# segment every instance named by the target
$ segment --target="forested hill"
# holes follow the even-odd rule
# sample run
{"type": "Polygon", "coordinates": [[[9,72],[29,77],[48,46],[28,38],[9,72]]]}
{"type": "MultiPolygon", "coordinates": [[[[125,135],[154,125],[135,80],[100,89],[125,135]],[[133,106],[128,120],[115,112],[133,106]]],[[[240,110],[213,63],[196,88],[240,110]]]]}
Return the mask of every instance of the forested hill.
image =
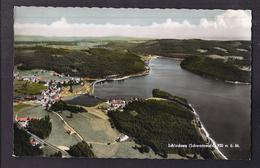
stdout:
{"type": "Polygon", "coordinates": [[[142,100],[136,101],[131,102],[125,107],[123,112],[117,110],[108,112],[112,126],[114,126],[121,132],[134,138],[136,142],[142,145],[146,145],[153,149],[154,152],[164,157],[171,153],[176,153],[183,156],[186,156],[186,154],[199,154],[206,159],[215,159],[208,148],[203,149],[187,148],[169,148],[167,143],[180,144],[203,144],[205,143],[201,137],[201,135],[197,132],[196,127],[193,123],[194,115],[191,110],[182,105],[183,103],[186,104],[186,99],[176,96],[170,94],[161,90],[155,89],[152,94],[158,97],[164,97],[164,99],[156,98],[151,98],[146,100],[142,100]],[[178,102],[174,101],[178,99],[178,102]],[[165,100],[169,98],[169,100],[165,100]]]}
{"type": "Polygon", "coordinates": [[[251,41],[217,41],[194,39],[181,40],[175,39],[119,39],[108,38],[104,39],[92,39],[89,41],[84,41],[84,39],[73,41],[26,41],[15,44],[15,65],[18,65],[18,69],[24,70],[39,69],[53,70],[59,73],[63,73],[73,76],[99,78],[103,78],[109,75],[113,75],[124,76],[145,71],[145,65],[140,56],[147,55],[158,55],[168,57],[188,59],[182,63],[182,68],[186,69],[197,74],[225,80],[245,82],[250,82],[251,54],[251,41]],[[197,58],[189,58],[194,56],[200,56],[197,58]]]}
{"type": "Polygon", "coordinates": [[[128,52],[120,51],[114,51],[101,48],[94,48],[83,50],[73,50],[61,48],[56,48],[41,46],[31,46],[29,47],[24,46],[20,47],[15,47],[15,65],[17,65],[19,69],[24,70],[39,69],[52,70],[61,73],[68,74],[72,76],[87,77],[98,78],[102,78],[108,75],[116,74],[122,76],[143,72],[145,70],[144,63],[139,56],[128,52]]]}
{"type": "Polygon", "coordinates": [[[232,63],[226,62],[220,59],[213,59],[208,57],[196,56],[192,56],[194,57],[189,57],[184,60],[180,64],[182,68],[190,71],[202,76],[220,79],[222,80],[236,82],[240,82],[249,83],[251,78],[250,77],[250,71],[245,71],[240,69],[232,63]]]}
{"type": "Polygon", "coordinates": [[[238,56],[242,56],[246,58],[250,57],[251,51],[251,41],[215,41],[195,39],[180,40],[176,39],[156,39],[158,40],[136,41],[133,42],[129,41],[111,41],[104,46],[108,48],[119,49],[127,49],[134,53],[141,54],[147,54],[164,56],[171,57],[185,57],[193,55],[209,55],[214,54],[224,56],[232,55],[238,56]]]}
{"type": "Polygon", "coordinates": [[[152,40],[136,42],[124,41],[113,41],[106,44],[105,47],[112,49],[123,50],[121,49],[127,48],[131,52],[136,54],[145,55],[156,55],[176,58],[180,58],[184,59],[181,64],[182,68],[202,76],[211,77],[215,79],[220,79],[228,81],[250,83],[251,52],[251,41],[215,41],[195,39],[180,40],[174,39],[160,39],[158,40],[152,40]]]}

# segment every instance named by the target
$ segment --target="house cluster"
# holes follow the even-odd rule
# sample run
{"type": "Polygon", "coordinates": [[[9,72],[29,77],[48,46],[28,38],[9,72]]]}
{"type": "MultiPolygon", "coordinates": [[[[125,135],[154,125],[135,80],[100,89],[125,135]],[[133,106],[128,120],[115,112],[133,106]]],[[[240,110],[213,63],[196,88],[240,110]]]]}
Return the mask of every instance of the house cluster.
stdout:
{"type": "Polygon", "coordinates": [[[71,77],[70,80],[62,80],[64,81],[59,80],[49,81],[45,84],[48,88],[48,89],[42,92],[42,98],[40,100],[41,105],[47,109],[49,109],[52,105],[60,100],[61,94],[60,96],[62,89],[62,85],[65,84],[69,84],[71,82],[73,84],[80,84],[82,82],[80,78],[77,78],[71,77]]]}
{"type": "Polygon", "coordinates": [[[124,100],[119,100],[121,99],[117,100],[113,99],[114,100],[108,100],[107,102],[108,106],[107,111],[111,111],[118,110],[123,111],[124,108],[127,104],[128,103],[124,100]]]}
{"type": "Polygon", "coordinates": [[[61,78],[59,79],[61,80],[56,80],[56,82],[60,82],[62,84],[70,84],[68,83],[78,84],[82,83],[82,79],[78,77],[70,77],[70,75],[65,76],[67,75],[56,73],[58,72],[51,71],[50,74],[52,76],[61,78]]]}
{"type": "Polygon", "coordinates": [[[17,118],[15,119],[16,121],[19,125],[20,126],[25,129],[28,128],[29,122],[30,121],[33,119],[29,117],[20,117],[22,118],[17,118]]]}
{"type": "MultiPolygon", "coordinates": [[[[41,70],[37,72],[32,72],[32,74],[31,75],[21,76],[18,71],[13,73],[14,79],[26,81],[29,81],[38,83],[40,82],[45,83],[45,86],[48,86],[50,81],[49,79],[46,79],[43,77],[40,76],[45,76],[44,73],[48,73],[49,72],[45,70],[41,70]]],[[[56,77],[55,80],[57,82],[58,82],[63,85],[64,83],[64,85],[72,83],[73,84],[80,84],[82,83],[82,79],[78,77],[71,77],[68,75],[67,77],[66,75],[57,73],[53,71],[50,71],[49,74],[51,76],[56,77]]]]}
{"type": "Polygon", "coordinates": [[[40,101],[41,105],[47,109],[49,109],[54,103],[59,101],[60,99],[60,94],[62,90],[62,87],[57,84],[58,83],[54,82],[50,81],[52,82],[48,83],[48,89],[43,91],[42,92],[42,97],[40,101]]]}
{"type": "Polygon", "coordinates": [[[112,111],[116,110],[123,111],[126,105],[131,102],[134,101],[142,101],[145,99],[133,97],[127,100],[117,99],[108,100],[107,102],[106,102],[108,106],[106,111],[104,112],[112,111]]]}
{"type": "Polygon", "coordinates": [[[42,80],[40,78],[35,75],[21,76],[20,76],[19,72],[17,72],[13,74],[14,79],[26,81],[29,81],[38,83],[42,80]]]}
{"type": "Polygon", "coordinates": [[[62,78],[66,77],[64,74],[60,74],[56,72],[52,71],[50,73],[51,76],[56,76],[62,78]]]}
{"type": "Polygon", "coordinates": [[[53,71],[41,70],[37,71],[33,71],[31,75],[23,76],[20,75],[19,72],[14,72],[13,77],[14,75],[14,79],[38,83],[40,82],[44,84],[44,85],[48,87],[48,89],[43,91],[41,95],[20,95],[14,98],[16,102],[27,100],[38,100],[46,109],[50,109],[51,105],[60,100],[60,94],[62,90],[62,86],[65,85],[75,85],[79,84],[83,85],[82,79],[78,77],[72,77],[63,75],[65,74],[60,74],[53,71]],[[44,79],[45,73],[47,73],[52,76],[57,78],[54,80],[44,79]]]}

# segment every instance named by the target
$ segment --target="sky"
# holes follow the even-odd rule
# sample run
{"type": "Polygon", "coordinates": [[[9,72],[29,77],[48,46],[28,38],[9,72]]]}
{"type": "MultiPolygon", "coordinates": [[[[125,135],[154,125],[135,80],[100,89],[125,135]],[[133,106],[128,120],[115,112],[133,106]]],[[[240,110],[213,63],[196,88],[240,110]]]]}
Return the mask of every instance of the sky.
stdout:
{"type": "Polygon", "coordinates": [[[111,8],[72,8],[36,7],[14,7],[14,29],[15,35],[51,36],[64,37],[97,37],[118,36],[131,37],[148,38],[187,39],[196,38],[210,40],[251,40],[251,10],[202,10],[180,9],[155,9],[111,8]]]}

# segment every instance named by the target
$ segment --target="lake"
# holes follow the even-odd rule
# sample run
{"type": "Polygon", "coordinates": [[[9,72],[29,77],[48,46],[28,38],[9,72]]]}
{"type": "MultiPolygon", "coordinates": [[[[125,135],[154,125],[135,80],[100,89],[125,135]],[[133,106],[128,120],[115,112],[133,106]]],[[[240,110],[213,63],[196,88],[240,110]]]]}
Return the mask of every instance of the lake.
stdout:
{"type": "Polygon", "coordinates": [[[123,81],[106,82],[95,85],[95,96],[106,99],[115,98],[122,98],[139,97],[146,98],[152,96],[152,89],[157,88],[167,91],[172,94],[187,98],[196,110],[199,115],[201,120],[213,139],[219,144],[229,145],[229,147],[221,148],[219,149],[230,159],[250,159],[250,111],[251,100],[250,99],[251,85],[243,85],[227,83],[221,81],[205,78],[192,73],[185,70],[181,69],[179,60],[160,57],[155,59],[151,60],[150,65],[151,69],[150,74],[146,76],[127,79],[123,81]],[[239,148],[230,147],[235,144],[239,145],[239,148]]]}

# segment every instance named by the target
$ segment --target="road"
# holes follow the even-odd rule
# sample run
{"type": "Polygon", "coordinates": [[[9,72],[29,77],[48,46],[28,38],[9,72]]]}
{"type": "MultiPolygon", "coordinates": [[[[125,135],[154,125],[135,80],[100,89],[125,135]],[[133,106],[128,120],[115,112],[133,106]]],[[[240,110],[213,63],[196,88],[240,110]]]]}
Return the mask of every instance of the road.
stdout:
{"type": "MultiPolygon", "coordinates": [[[[71,133],[76,135],[79,139],[80,141],[84,141],[88,143],[89,144],[104,145],[108,145],[108,143],[110,143],[110,145],[113,145],[117,143],[116,141],[111,142],[103,142],[87,141],[81,136],[79,132],[78,132],[65,121],[61,115],[54,111],[50,111],[59,117],[62,121],[68,128],[71,132],[71,133]]],[[[47,145],[56,151],[61,151],[64,157],[69,157],[69,155],[66,151],[62,150],[56,146],[53,145],[43,140],[30,132],[26,130],[28,133],[29,134],[34,137],[42,143],[47,145]]],[[[96,116],[97,117],[106,120],[108,120],[108,117],[106,115],[102,115],[103,113],[104,112],[100,112],[97,108],[96,110],[97,107],[87,108],[85,107],[86,111],[87,109],[89,113],[96,116]]],[[[25,102],[31,105],[39,105],[39,103],[35,101],[27,101],[25,102]]],[[[97,81],[95,82],[100,82],[101,80],[97,81]]]]}
{"type": "Polygon", "coordinates": [[[65,121],[61,115],[56,112],[52,111],[52,112],[58,116],[63,122],[70,130],[72,134],[75,133],[76,137],[77,135],[80,140],[81,141],[83,141],[84,140],[82,136],[73,128],[65,121]]]}
{"type": "Polygon", "coordinates": [[[106,79],[101,79],[97,80],[90,84],[90,89],[91,87],[90,92],[91,93],[89,94],[94,95],[95,84],[96,84],[100,82],[106,81],[106,79]]]}
{"type": "Polygon", "coordinates": [[[89,144],[105,145],[109,145],[107,144],[110,143],[110,145],[113,145],[117,143],[116,141],[111,142],[102,142],[88,141],[84,140],[84,138],[73,128],[65,121],[61,115],[56,112],[52,111],[52,112],[58,116],[63,122],[70,130],[71,132],[76,134],[82,142],[83,141],[84,141],[89,144]]]}

